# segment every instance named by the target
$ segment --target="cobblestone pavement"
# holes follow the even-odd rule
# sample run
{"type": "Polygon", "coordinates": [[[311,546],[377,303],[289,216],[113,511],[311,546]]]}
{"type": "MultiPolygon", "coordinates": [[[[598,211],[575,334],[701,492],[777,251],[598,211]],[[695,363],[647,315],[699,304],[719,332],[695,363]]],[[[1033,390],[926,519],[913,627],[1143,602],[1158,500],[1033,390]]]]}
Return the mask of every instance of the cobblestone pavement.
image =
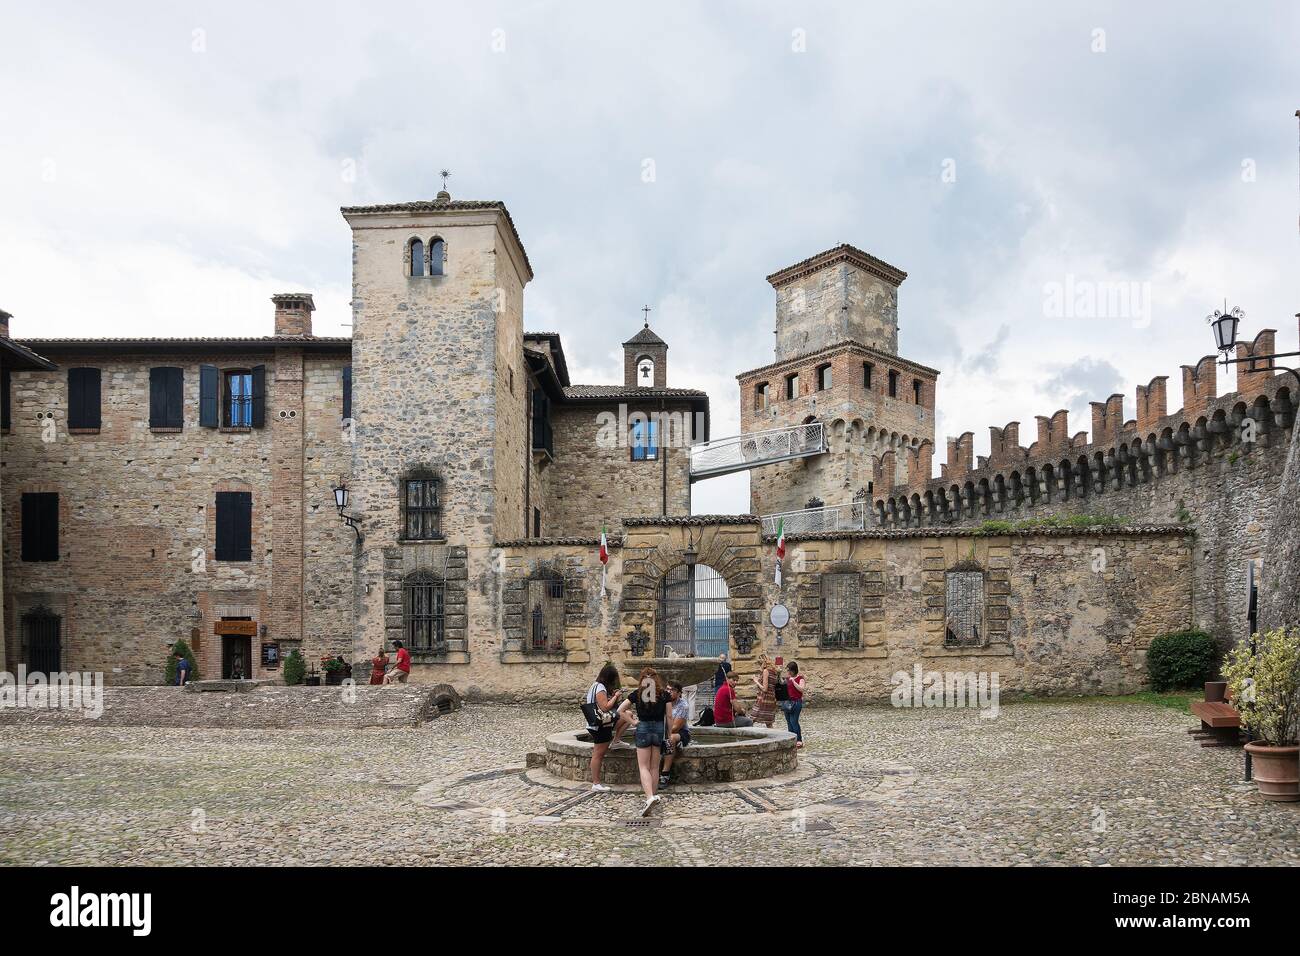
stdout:
{"type": "Polygon", "coordinates": [[[1265,804],[1243,781],[1240,750],[1200,748],[1186,733],[1192,717],[1132,699],[1005,704],[998,719],[981,719],[975,712],[809,707],[803,718],[809,741],[798,772],[783,780],[666,791],[662,811],[642,823],[640,794],[628,788],[604,795],[524,769],[523,755],[575,721],[569,708],[474,705],[419,728],[290,730],[174,729],[19,724],[0,726],[0,862],[8,864],[508,864],[769,862],[779,864],[1300,864],[1300,805],[1265,804]]]}

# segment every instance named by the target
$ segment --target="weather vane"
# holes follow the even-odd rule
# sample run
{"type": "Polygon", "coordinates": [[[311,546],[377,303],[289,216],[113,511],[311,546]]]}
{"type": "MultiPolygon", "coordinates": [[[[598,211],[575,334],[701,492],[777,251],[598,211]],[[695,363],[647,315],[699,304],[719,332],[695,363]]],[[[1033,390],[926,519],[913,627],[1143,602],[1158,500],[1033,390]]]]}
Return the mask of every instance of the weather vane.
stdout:
{"type": "Polygon", "coordinates": [[[447,181],[451,174],[450,170],[442,169],[439,174],[442,179],[442,186],[444,192],[447,188],[447,181]]]}

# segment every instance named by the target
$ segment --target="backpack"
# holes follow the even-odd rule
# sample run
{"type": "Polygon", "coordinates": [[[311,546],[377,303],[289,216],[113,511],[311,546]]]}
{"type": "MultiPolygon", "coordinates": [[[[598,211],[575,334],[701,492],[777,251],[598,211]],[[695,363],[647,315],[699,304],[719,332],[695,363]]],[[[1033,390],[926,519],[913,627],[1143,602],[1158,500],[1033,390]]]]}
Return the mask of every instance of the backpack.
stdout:
{"type": "Polygon", "coordinates": [[[699,717],[694,726],[710,727],[715,725],[715,720],[712,706],[705,706],[702,710],[699,717]]]}
{"type": "Polygon", "coordinates": [[[789,700],[788,685],[784,679],[780,679],[775,682],[774,687],[774,696],[776,701],[783,702],[789,700]]]}

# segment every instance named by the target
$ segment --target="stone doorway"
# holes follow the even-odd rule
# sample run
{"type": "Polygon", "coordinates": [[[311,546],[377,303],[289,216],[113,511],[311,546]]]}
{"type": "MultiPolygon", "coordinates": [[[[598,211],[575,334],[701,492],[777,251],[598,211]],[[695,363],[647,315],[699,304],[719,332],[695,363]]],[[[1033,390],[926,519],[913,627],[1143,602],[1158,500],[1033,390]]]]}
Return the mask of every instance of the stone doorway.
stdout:
{"type": "Polygon", "coordinates": [[[727,651],[730,631],[729,590],[725,579],[712,567],[702,564],[680,564],[669,570],[659,584],[656,624],[656,656],[669,656],[674,653],[681,656],[715,657],[727,651]]]}

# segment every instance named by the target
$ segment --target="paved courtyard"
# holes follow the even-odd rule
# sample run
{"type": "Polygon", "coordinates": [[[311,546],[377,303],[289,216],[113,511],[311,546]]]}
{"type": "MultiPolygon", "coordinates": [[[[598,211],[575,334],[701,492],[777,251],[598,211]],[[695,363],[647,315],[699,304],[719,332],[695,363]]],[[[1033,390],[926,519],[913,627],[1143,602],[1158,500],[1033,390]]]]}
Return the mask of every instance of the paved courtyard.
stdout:
{"type": "Polygon", "coordinates": [[[475,704],[421,727],[389,729],[241,730],[11,724],[0,726],[0,864],[558,864],[623,862],[825,864],[1300,864],[1300,805],[1265,804],[1241,778],[1241,753],[1232,749],[1200,749],[1185,732],[1193,718],[1167,707],[1126,699],[1010,704],[992,721],[971,712],[811,706],[803,718],[808,741],[799,772],[782,781],[666,791],[664,808],[645,824],[635,818],[642,801],[634,791],[599,794],[524,769],[524,756],[549,733],[574,726],[576,709],[475,704]]]}

